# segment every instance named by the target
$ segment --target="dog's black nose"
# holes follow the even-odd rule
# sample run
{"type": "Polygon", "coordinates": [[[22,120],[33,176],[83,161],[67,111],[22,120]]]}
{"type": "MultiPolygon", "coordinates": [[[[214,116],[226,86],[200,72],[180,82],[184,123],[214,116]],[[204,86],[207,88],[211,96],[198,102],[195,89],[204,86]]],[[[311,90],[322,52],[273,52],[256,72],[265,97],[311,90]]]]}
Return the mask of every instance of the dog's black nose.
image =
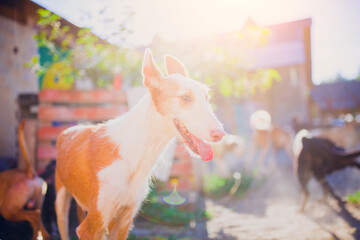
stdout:
{"type": "Polygon", "coordinates": [[[210,135],[213,141],[216,142],[220,141],[223,137],[224,137],[225,133],[223,130],[217,129],[213,129],[210,131],[210,135]]]}

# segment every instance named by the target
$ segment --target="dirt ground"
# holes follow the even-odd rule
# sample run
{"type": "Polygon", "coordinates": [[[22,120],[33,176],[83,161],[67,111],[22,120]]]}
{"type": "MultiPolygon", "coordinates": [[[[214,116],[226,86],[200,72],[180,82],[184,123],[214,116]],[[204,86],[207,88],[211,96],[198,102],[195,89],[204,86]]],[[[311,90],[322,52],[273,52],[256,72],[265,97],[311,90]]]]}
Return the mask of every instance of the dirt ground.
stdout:
{"type": "Polygon", "coordinates": [[[177,239],[228,239],[232,240],[271,239],[319,240],[336,239],[360,239],[360,208],[343,202],[346,195],[360,188],[360,171],[352,168],[332,175],[329,180],[339,198],[329,197],[326,202],[321,202],[322,194],[321,188],[314,180],[309,183],[310,197],[304,213],[299,213],[300,199],[299,187],[291,169],[274,171],[267,176],[267,181],[259,188],[250,190],[243,199],[218,200],[204,199],[203,207],[212,214],[212,220],[199,222],[187,228],[175,228],[152,223],[140,224],[136,223],[132,233],[138,236],[163,236],[154,239],[169,239],[169,235],[177,239]]]}

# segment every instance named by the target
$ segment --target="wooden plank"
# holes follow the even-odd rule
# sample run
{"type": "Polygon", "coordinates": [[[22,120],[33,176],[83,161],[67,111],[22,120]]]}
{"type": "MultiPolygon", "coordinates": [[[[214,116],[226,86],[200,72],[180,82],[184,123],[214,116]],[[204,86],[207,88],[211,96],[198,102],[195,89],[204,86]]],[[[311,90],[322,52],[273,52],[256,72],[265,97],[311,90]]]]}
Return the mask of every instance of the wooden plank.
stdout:
{"type": "Polygon", "coordinates": [[[98,106],[92,107],[74,107],[58,106],[54,106],[40,105],[38,112],[38,119],[41,121],[82,121],[80,120],[87,121],[102,121],[114,118],[121,115],[128,111],[127,106],[123,105],[124,106],[102,107],[98,106]]]}
{"type": "Polygon", "coordinates": [[[40,159],[56,159],[56,155],[57,151],[56,150],[56,146],[51,145],[53,144],[43,143],[39,143],[37,150],[37,158],[40,159]]]}
{"type": "Polygon", "coordinates": [[[179,162],[174,162],[171,168],[170,175],[171,176],[187,176],[192,175],[192,165],[190,161],[181,161],[179,162]]]}
{"type": "Polygon", "coordinates": [[[62,131],[70,127],[68,126],[61,126],[57,127],[49,126],[42,126],[38,128],[37,137],[39,141],[47,141],[56,140],[58,136],[62,131]]]}
{"type": "Polygon", "coordinates": [[[94,90],[89,91],[69,90],[43,90],[39,92],[39,99],[40,103],[86,103],[90,104],[101,103],[126,103],[126,95],[124,91],[94,90]]]}

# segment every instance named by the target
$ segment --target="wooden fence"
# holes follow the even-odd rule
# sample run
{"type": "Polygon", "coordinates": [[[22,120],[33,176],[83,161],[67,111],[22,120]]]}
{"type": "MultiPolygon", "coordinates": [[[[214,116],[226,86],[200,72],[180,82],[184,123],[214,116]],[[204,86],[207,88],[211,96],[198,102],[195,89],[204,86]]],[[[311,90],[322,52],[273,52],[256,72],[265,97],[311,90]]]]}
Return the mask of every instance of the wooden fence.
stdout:
{"type": "Polygon", "coordinates": [[[49,161],[56,158],[56,141],[57,137],[62,131],[71,126],[81,123],[98,123],[118,116],[128,111],[126,96],[125,92],[121,91],[95,90],[90,91],[64,90],[43,90],[39,92],[38,123],[37,138],[38,142],[37,149],[37,169],[40,171],[47,165],[49,161]]]}

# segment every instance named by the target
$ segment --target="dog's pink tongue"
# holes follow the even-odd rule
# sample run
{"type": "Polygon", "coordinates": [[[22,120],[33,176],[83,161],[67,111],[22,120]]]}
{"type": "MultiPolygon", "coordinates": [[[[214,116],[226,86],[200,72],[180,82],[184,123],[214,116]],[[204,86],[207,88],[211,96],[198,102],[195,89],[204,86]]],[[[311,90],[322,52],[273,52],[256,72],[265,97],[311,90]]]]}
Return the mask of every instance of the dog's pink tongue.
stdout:
{"type": "Polygon", "coordinates": [[[196,137],[192,139],[196,141],[194,141],[198,151],[203,161],[208,161],[212,160],[213,156],[213,150],[211,145],[207,143],[206,143],[196,137]]]}

